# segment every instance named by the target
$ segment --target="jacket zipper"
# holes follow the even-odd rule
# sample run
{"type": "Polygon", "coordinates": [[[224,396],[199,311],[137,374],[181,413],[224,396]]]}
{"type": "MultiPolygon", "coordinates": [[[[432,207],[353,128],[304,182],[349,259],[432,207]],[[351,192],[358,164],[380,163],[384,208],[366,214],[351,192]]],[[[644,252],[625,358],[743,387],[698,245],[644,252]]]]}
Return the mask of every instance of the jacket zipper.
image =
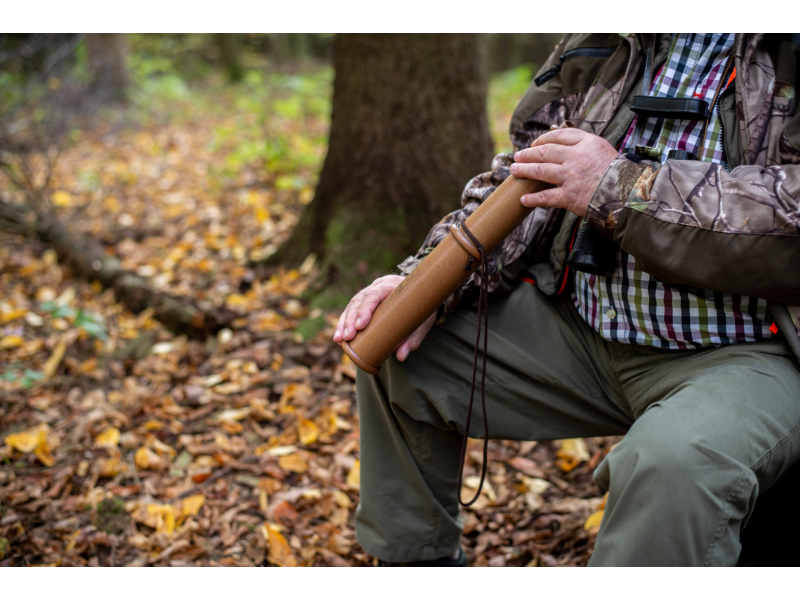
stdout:
{"type": "Polygon", "coordinates": [[[722,154],[721,161],[723,166],[727,172],[730,172],[729,164],[727,158],[727,153],[725,148],[724,125],[723,121],[721,117],[721,98],[727,90],[727,88],[723,93],[719,95],[715,104],[715,109],[719,123],[720,127],[720,139],[722,143],[722,154]]]}
{"type": "Polygon", "coordinates": [[[567,51],[559,57],[559,62],[555,66],[538,76],[534,81],[537,87],[539,87],[554,77],[560,72],[563,62],[578,57],[610,57],[617,49],[619,45],[611,47],[596,47],[578,48],[567,51]]]}

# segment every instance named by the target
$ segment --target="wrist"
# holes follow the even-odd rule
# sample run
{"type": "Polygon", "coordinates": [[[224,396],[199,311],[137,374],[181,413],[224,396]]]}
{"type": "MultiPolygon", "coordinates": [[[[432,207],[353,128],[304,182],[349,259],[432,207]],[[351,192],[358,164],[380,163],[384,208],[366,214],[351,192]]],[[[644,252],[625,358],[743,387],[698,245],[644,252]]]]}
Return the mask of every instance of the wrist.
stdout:
{"type": "Polygon", "coordinates": [[[637,162],[624,155],[619,155],[610,164],[594,191],[586,211],[586,219],[589,225],[612,239],[619,235],[618,226],[620,214],[625,207],[629,205],[630,198],[636,196],[638,187],[644,181],[651,177],[660,165],[646,160],[637,162]]]}

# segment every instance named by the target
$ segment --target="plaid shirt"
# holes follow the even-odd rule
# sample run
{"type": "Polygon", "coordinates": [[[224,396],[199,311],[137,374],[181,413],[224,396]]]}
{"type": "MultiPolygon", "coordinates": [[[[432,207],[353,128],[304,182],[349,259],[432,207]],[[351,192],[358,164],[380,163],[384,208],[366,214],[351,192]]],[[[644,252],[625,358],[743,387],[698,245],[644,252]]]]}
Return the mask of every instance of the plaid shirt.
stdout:
{"type": "MultiPolygon", "coordinates": [[[[682,349],[766,340],[773,337],[765,300],[662,283],[636,267],[634,256],[618,250],[616,272],[609,277],[600,277],[576,271],[573,299],[582,317],[604,338],[616,342],[650,345],[663,348],[682,349]]],[[[721,81],[733,48],[734,34],[676,34],[665,62],[654,77],[649,95],[659,97],[692,97],[706,100],[711,106],[721,86],[730,83],[721,81]]],[[[722,128],[715,105],[700,145],[705,123],[698,121],[649,118],[643,125],[640,140],[634,139],[638,126],[635,118],[620,147],[645,146],[657,149],[663,163],[671,149],[685,150],[697,154],[699,160],[723,163],[722,128]]]]}

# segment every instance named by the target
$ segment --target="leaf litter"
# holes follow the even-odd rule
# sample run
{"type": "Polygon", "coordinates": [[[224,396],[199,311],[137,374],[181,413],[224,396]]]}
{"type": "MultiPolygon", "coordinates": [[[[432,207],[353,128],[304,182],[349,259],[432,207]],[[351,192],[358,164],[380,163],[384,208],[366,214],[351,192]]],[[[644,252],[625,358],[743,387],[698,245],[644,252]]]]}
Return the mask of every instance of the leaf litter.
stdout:
{"type": "MultiPolygon", "coordinates": [[[[96,122],[62,158],[51,200],[61,216],[82,234],[100,237],[110,253],[158,289],[238,311],[242,317],[204,343],[171,334],[155,319],[152,310],[132,315],[96,284],[78,279],[45,245],[0,234],[0,566],[47,565],[359,566],[375,564],[355,540],[354,519],[361,481],[353,365],[330,340],[338,313],[311,308],[303,296],[318,274],[313,256],[297,270],[266,270],[254,265],[285,240],[311,196],[325,148],[326,107],[297,119],[278,119],[266,135],[253,112],[240,108],[232,95],[213,110],[206,103],[179,105],[165,122],[96,122]],[[306,154],[299,156],[245,156],[234,144],[239,133],[256,129],[254,136],[283,137],[306,154]],[[303,330],[309,320],[322,325],[303,330]]],[[[478,502],[464,512],[464,546],[471,564],[478,566],[584,566],[590,556],[606,499],[590,474],[617,441],[616,437],[554,442],[490,442],[488,481],[478,502]]],[[[475,491],[480,470],[481,443],[472,439],[467,453],[465,486],[475,491]]]]}

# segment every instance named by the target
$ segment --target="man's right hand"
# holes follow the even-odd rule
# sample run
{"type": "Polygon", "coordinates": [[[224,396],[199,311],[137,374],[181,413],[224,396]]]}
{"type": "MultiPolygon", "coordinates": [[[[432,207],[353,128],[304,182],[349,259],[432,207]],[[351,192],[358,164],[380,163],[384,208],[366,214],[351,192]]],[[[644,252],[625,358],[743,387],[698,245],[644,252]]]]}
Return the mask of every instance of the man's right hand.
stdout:
{"type": "MultiPolygon", "coordinates": [[[[378,279],[354,296],[340,317],[333,338],[336,343],[353,340],[357,332],[365,328],[368,324],[374,311],[381,302],[394,291],[404,278],[398,275],[388,275],[378,279]]],[[[395,352],[396,358],[401,362],[405,360],[410,352],[418,348],[436,320],[435,311],[427,320],[404,341],[399,345],[395,352]]]]}

